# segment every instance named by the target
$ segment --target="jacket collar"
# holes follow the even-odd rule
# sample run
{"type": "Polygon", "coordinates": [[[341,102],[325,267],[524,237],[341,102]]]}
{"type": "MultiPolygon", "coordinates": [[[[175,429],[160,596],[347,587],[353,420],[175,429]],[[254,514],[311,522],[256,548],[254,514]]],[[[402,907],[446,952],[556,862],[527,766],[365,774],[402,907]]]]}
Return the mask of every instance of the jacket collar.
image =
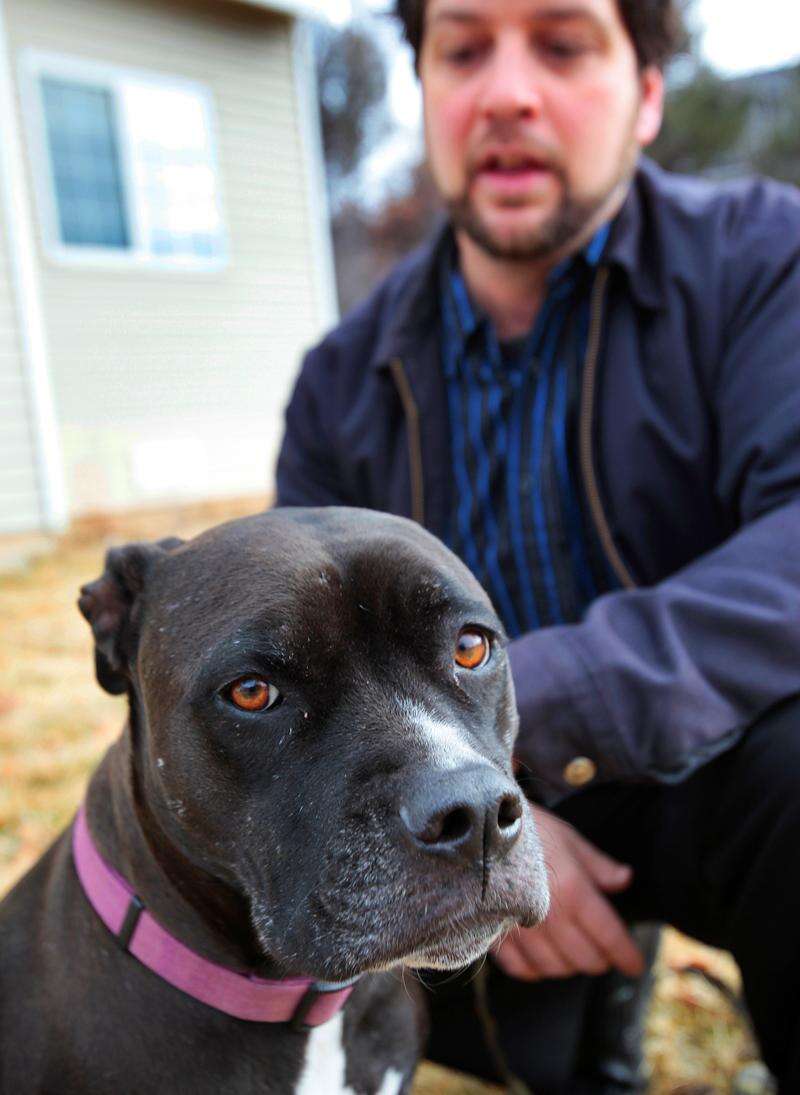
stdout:
{"type": "Polygon", "coordinates": [[[373,368],[387,368],[393,359],[416,356],[422,335],[436,331],[439,319],[438,275],[442,253],[450,244],[452,234],[449,222],[442,219],[429,239],[403,262],[393,277],[385,308],[389,315],[389,322],[383,325],[371,361],[373,368]]]}
{"type": "MultiPolygon", "coordinates": [[[[386,307],[391,319],[383,327],[371,360],[372,368],[387,367],[394,358],[412,358],[417,352],[422,335],[437,328],[439,304],[438,275],[442,250],[449,245],[452,235],[449,223],[443,220],[437,227],[431,238],[403,262],[393,278],[386,307]]],[[[610,235],[601,259],[600,264],[618,268],[625,274],[631,294],[642,307],[659,308],[663,300],[657,269],[658,256],[647,242],[646,193],[658,189],[661,168],[642,156],[622,207],[612,223],[610,235]]]]}
{"type": "Polygon", "coordinates": [[[656,309],[661,307],[665,298],[659,275],[661,257],[651,236],[648,213],[649,198],[652,194],[657,199],[663,172],[654,162],[645,157],[641,157],[624,203],[613,223],[610,237],[602,260],[603,264],[620,269],[626,276],[630,292],[638,304],[646,308],[656,309]]]}

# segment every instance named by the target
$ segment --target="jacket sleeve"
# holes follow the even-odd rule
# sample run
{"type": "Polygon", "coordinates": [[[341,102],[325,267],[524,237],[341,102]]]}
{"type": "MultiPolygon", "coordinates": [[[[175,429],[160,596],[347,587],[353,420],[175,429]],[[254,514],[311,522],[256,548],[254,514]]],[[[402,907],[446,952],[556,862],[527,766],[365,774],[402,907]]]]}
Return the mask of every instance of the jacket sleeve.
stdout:
{"type": "Polygon", "coordinates": [[[307,353],[285,414],[285,430],[277,463],[275,504],[279,506],[311,506],[352,505],[341,477],[334,443],[325,424],[323,411],[326,401],[331,401],[333,383],[331,353],[324,343],[307,353]]]}
{"type": "Polygon", "coordinates": [[[655,586],[609,594],[596,601],[580,623],[529,633],[511,644],[510,653],[521,723],[516,755],[542,788],[542,801],[553,802],[571,789],[563,776],[566,765],[578,755],[595,762],[599,780],[678,782],[731,746],[768,708],[800,692],[800,203],[790,204],[762,232],[727,248],[718,259],[727,263],[725,344],[711,394],[719,450],[717,492],[736,522],[736,532],[716,549],[655,586]]]}

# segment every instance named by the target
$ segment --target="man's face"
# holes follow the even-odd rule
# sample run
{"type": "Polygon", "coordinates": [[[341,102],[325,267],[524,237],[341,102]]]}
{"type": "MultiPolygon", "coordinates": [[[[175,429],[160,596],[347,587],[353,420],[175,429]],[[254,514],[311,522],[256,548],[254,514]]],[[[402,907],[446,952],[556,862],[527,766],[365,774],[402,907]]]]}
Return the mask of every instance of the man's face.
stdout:
{"type": "Polygon", "coordinates": [[[507,259],[534,259],[571,249],[617,210],[640,149],[655,138],[660,125],[664,82],[656,68],[639,69],[635,52],[614,0],[427,0],[419,70],[423,93],[428,154],[433,177],[457,227],[491,255],[507,259]]]}

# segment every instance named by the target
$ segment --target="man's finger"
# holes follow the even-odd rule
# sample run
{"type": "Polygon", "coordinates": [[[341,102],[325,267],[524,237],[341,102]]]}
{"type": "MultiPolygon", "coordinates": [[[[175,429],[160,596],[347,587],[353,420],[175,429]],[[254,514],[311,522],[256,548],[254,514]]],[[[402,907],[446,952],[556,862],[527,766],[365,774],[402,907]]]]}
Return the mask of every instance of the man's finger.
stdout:
{"type": "Polygon", "coordinates": [[[563,978],[572,975],[574,970],[548,938],[545,927],[544,928],[522,929],[508,937],[496,952],[496,959],[501,968],[512,977],[523,980],[536,980],[544,978],[563,978]]]}
{"type": "Polygon", "coordinates": [[[633,872],[630,866],[619,862],[596,847],[574,830],[571,834],[572,840],[572,852],[590,876],[596,885],[606,892],[613,893],[620,892],[629,886],[633,877],[633,872]]]}
{"type": "Polygon", "coordinates": [[[624,923],[608,901],[595,891],[589,894],[584,902],[576,909],[576,918],[579,925],[587,933],[613,966],[621,972],[632,977],[640,976],[644,970],[644,959],[624,923]]]}
{"type": "Polygon", "coordinates": [[[545,975],[535,967],[517,947],[507,940],[493,952],[493,958],[497,965],[506,975],[517,980],[531,982],[543,979],[545,975]]]}
{"type": "Polygon", "coordinates": [[[565,917],[554,922],[550,929],[551,941],[558,952],[568,960],[573,972],[594,975],[599,975],[608,971],[611,965],[610,960],[581,925],[565,917]]]}

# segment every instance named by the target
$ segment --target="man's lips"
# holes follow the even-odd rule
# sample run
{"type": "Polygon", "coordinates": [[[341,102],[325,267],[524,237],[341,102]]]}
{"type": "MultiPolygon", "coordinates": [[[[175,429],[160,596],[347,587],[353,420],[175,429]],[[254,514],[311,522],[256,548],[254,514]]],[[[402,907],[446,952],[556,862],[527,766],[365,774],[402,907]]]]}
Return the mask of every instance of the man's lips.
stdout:
{"type": "Polygon", "coordinates": [[[522,149],[497,149],[486,152],[478,162],[478,170],[506,170],[549,169],[551,165],[547,158],[522,149]]]}
{"type": "Polygon", "coordinates": [[[555,178],[555,172],[552,166],[543,160],[520,153],[490,153],[479,162],[474,173],[474,181],[487,187],[491,192],[501,196],[505,195],[516,196],[550,185],[555,178]]]}

